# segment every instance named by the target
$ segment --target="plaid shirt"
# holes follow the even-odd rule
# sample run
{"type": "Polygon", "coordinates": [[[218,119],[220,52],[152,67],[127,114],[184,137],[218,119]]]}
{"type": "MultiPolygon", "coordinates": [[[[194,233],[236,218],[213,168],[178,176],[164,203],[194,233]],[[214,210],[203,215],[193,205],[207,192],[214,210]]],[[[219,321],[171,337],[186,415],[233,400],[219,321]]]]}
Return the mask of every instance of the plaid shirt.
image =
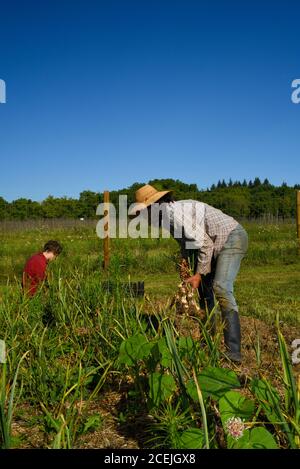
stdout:
{"type": "Polygon", "coordinates": [[[192,200],[182,200],[184,201],[172,202],[166,205],[166,211],[171,233],[181,246],[182,255],[186,258],[190,249],[197,250],[198,252],[197,272],[204,275],[211,272],[211,262],[213,257],[216,258],[226,242],[231,231],[238,226],[238,222],[231,217],[223,213],[222,211],[204,203],[192,200]]]}

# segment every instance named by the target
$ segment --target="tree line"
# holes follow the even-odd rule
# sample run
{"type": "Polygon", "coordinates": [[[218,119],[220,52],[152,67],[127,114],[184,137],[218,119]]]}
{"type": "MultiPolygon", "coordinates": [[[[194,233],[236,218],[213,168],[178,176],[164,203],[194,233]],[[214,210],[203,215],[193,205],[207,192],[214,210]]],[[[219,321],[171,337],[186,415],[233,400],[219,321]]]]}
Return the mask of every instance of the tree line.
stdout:
{"type": "MultiPolygon", "coordinates": [[[[267,215],[283,219],[296,217],[296,190],[300,190],[300,185],[290,186],[283,182],[281,186],[274,186],[266,179],[262,182],[258,177],[251,181],[221,181],[204,190],[199,190],[196,184],[187,184],[179,180],[169,179],[155,179],[148,182],[159,190],[172,190],[176,200],[187,199],[195,199],[209,204],[236,218],[259,218],[267,215]]],[[[4,198],[0,196],[0,220],[12,220],[64,218],[96,218],[96,209],[99,203],[103,202],[103,193],[86,190],[81,192],[79,198],[57,197],[49,196],[41,202],[34,201],[30,199],[20,198],[8,203],[4,198]]],[[[145,183],[134,183],[130,187],[110,192],[110,201],[117,205],[119,195],[128,195],[128,205],[135,201],[135,191],[145,183]]]]}

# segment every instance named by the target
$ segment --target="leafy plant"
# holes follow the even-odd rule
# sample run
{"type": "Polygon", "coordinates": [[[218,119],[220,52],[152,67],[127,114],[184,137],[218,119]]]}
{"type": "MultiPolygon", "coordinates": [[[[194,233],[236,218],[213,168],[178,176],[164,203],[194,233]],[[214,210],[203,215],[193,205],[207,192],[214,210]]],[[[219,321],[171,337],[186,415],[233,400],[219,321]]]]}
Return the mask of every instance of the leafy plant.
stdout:
{"type": "MultiPolygon", "coordinates": [[[[207,367],[202,370],[197,376],[197,380],[201,390],[203,394],[204,399],[210,397],[217,400],[227,393],[230,389],[240,388],[241,385],[235,372],[228,369],[222,368],[207,367]]],[[[187,385],[187,389],[189,394],[193,400],[198,401],[198,396],[196,386],[194,380],[190,380],[187,385]]]]}
{"type": "Polygon", "coordinates": [[[278,449],[278,446],[273,436],[269,431],[262,427],[258,427],[250,430],[245,430],[243,435],[240,439],[235,439],[229,436],[227,440],[229,449],[278,449]]]}
{"type": "Polygon", "coordinates": [[[171,374],[165,374],[158,372],[150,374],[149,379],[149,391],[150,407],[157,407],[163,402],[169,399],[176,390],[177,386],[175,380],[171,374]]]}

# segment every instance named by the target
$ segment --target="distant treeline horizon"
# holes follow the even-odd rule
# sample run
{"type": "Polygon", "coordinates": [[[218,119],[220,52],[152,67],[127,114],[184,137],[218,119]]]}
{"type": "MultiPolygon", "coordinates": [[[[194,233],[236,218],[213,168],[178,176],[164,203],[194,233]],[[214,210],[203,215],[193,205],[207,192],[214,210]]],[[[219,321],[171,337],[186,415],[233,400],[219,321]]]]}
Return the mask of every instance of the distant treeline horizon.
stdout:
{"type": "MultiPolygon", "coordinates": [[[[197,184],[187,184],[179,180],[169,179],[155,179],[147,182],[159,190],[172,190],[175,200],[192,199],[201,201],[220,209],[231,216],[239,218],[259,218],[265,215],[283,219],[296,217],[296,191],[300,189],[300,183],[290,187],[284,182],[279,186],[274,186],[266,179],[262,182],[258,177],[251,181],[221,181],[204,190],[199,190],[197,184]]],[[[79,198],[49,196],[41,202],[37,202],[30,199],[21,198],[8,202],[0,195],[0,220],[13,220],[67,218],[97,218],[96,209],[99,203],[103,202],[103,193],[86,190],[81,192],[79,198]]],[[[119,195],[128,195],[128,206],[135,201],[135,191],[146,182],[141,183],[134,183],[130,187],[110,192],[110,201],[117,206],[119,195]]]]}

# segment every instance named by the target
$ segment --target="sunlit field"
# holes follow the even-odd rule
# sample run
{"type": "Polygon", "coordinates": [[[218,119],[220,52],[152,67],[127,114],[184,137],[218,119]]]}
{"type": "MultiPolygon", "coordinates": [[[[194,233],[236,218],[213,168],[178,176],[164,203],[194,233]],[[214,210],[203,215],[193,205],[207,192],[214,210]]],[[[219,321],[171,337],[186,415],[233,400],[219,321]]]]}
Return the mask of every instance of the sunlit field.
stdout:
{"type": "Polygon", "coordinates": [[[52,224],[39,222],[0,225],[0,339],[6,340],[7,362],[0,365],[1,389],[0,393],[1,425],[0,439],[2,447],[41,448],[253,448],[300,448],[299,366],[291,363],[292,341],[300,336],[300,258],[297,252],[296,225],[291,223],[274,225],[249,222],[243,224],[249,235],[249,250],[236,281],[236,296],[242,318],[243,362],[239,367],[230,363],[225,357],[221,322],[216,335],[212,334],[209,318],[188,316],[173,309],[172,299],[177,292],[179,280],[177,243],[170,239],[133,239],[111,240],[111,259],[108,271],[103,271],[103,246],[95,231],[96,221],[57,222],[52,224]],[[64,250],[61,256],[49,266],[49,286],[33,299],[24,298],[19,285],[25,260],[50,239],[55,239],[62,243],[64,250]],[[146,296],[137,298],[122,288],[123,283],[144,282],[146,296]],[[111,281],[113,288],[108,292],[106,280],[111,281]]]}

